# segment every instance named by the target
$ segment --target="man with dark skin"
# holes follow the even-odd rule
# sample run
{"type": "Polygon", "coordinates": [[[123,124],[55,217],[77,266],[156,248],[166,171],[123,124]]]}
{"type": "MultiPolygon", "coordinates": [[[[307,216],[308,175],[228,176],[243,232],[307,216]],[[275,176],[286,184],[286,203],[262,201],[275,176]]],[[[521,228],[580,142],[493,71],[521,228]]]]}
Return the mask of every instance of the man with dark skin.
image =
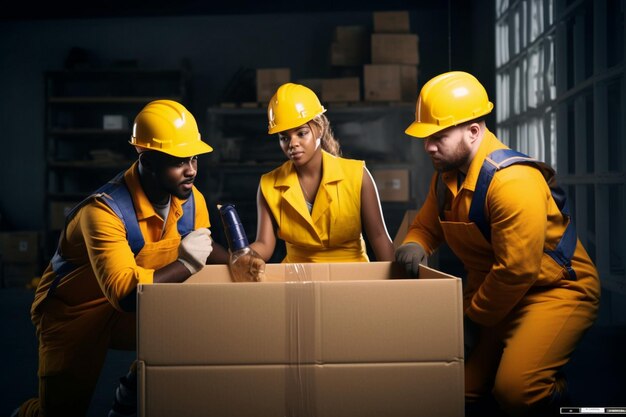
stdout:
{"type": "MultiPolygon", "coordinates": [[[[39,340],[39,397],[28,400],[13,414],[21,416],[83,416],[87,413],[108,349],[134,350],[136,341],[135,302],[137,285],[169,282],[180,283],[201,270],[206,263],[228,263],[228,252],[210,239],[210,221],[205,199],[193,184],[197,173],[197,156],[213,151],[211,147],[202,141],[193,115],[181,104],[170,100],[157,100],[146,105],[136,117],[130,142],[138,151],[138,160],[130,167],[77,205],[67,217],[55,255],[43,275],[31,309],[31,315],[39,340]]],[[[128,374],[122,378],[110,416],[131,415],[136,414],[136,373],[134,363],[128,374]]]]}

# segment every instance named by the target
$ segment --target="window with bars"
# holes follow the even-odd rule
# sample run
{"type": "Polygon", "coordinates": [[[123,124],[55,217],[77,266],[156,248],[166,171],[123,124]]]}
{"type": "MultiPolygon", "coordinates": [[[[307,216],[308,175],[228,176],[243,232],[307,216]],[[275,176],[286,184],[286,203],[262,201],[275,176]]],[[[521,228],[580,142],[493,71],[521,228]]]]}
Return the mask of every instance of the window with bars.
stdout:
{"type": "Polygon", "coordinates": [[[599,269],[603,287],[626,295],[626,222],[623,215],[626,207],[626,147],[624,143],[626,128],[626,86],[624,62],[624,0],[496,0],[496,134],[509,146],[551,164],[556,169],[559,181],[567,191],[579,236],[599,269]]]}

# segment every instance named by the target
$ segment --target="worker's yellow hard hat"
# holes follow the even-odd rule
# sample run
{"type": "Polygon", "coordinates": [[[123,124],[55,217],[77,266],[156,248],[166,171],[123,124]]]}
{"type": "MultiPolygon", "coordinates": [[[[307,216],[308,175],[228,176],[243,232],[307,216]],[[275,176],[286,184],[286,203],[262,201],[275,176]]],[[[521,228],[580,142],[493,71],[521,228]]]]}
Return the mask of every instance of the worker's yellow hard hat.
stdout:
{"type": "Polygon", "coordinates": [[[303,125],[326,111],[313,91],[307,87],[303,85],[291,83],[287,83],[280,86],[270,101],[268,107],[268,133],[272,134],[295,128],[303,125]]]}
{"type": "Polygon", "coordinates": [[[438,75],[427,82],[421,89],[416,105],[415,120],[405,131],[408,135],[420,138],[426,138],[446,128],[460,124],[480,117],[490,113],[494,105],[489,101],[487,93],[482,84],[471,74],[460,71],[453,71],[438,75]]]}
{"type": "Polygon", "coordinates": [[[156,100],[147,104],[139,113],[134,120],[133,131],[130,143],[141,150],[152,150],[162,152],[177,157],[185,158],[213,151],[212,147],[202,141],[200,135],[195,118],[182,104],[171,100],[156,100]]]}

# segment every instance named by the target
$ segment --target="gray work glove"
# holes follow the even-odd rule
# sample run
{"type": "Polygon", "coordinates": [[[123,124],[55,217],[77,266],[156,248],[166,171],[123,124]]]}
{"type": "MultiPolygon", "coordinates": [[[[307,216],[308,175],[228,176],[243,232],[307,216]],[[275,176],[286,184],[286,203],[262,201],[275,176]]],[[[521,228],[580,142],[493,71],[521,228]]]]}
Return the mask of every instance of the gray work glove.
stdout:
{"type": "Polygon", "coordinates": [[[413,242],[409,242],[398,247],[395,252],[395,258],[397,262],[404,265],[408,275],[415,277],[419,277],[419,264],[427,265],[428,257],[424,249],[420,244],[413,242]]]}
{"type": "Polygon", "coordinates": [[[192,275],[200,271],[206,264],[207,259],[212,251],[212,242],[210,236],[210,232],[208,228],[199,228],[186,235],[182,240],[179,246],[179,255],[178,260],[190,271],[192,275]]]}

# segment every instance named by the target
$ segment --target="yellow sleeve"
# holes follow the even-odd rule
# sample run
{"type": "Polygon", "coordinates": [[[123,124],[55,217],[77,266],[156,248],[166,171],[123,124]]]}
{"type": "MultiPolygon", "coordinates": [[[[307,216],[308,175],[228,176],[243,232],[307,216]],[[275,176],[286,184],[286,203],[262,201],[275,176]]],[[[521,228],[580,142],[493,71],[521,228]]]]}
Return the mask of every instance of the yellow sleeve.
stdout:
{"type": "Polygon", "coordinates": [[[105,203],[97,200],[83,207],[79,221],[88,257],[96,278],[104,294],[116,309],[122,310],[119,301],[135,289],[138,283],[152,283],[154,270],[143,268],[137,265],[134,255],[130,248],[126,236],[126,230],[122,221],[105,203]]]}

